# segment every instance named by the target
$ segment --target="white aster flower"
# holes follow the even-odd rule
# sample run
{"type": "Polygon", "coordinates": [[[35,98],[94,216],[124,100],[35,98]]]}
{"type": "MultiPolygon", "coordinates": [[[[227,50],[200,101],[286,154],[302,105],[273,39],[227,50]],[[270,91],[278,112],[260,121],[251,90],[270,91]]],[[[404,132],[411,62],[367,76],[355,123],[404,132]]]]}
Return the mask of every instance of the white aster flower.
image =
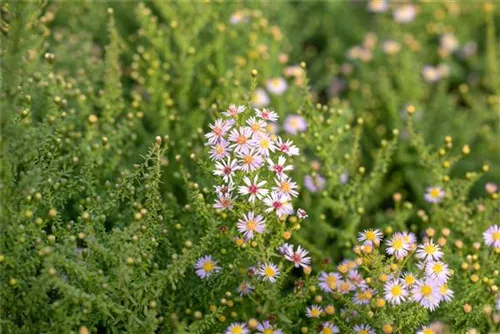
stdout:
{"type": "Polygon", "coordinates": [[[268,91],[272,94],[277,95],[281,95],[287,90],[288,86],[288,85],[285,79],[281,77],[277,77],[279,78],[273,78],[269,80],[266,81],[266,87],[268,91]]]}
{"type": "Polygon", "coordinates": [[[318,284],[321,290],[329,293],[335,291],[337,288],[338,283],[342,280],[340,274],[331,272],[330,273],[322,272],[318,279],[318,284]]]}
{"type": "Polygon", "coordinates": [[[263,120],[268,121],[275,122],[278,120],[278,116],[276,112],[264,108],[261,110],[257,109],[259,108],[254,108],[255,111],[257,116],[263,120]]]}
{"type": "Polygon", "coordinates": [[[427,202],[436,204],[441,202],[443,200],[445,196],[445,192],[439,187],[430,187],[426,189],[425,199],[427,202]]]}
{"type": "Polygon", "coordinates": [[[229,141],[234,142],[230,147],[233,148],[235,153],[240,153],[245,154],[249,152],[252,146],[250,138],[252,134],[252,130],[248,127],[241,127],[238,129],[233,129],[229,136],[229,141]]]}
{"type": "Polygon", "coordinates": [[[289,156],[299,155],[300,150],[295,146],[291,140],[283,141],[281,137],[278,137],[276,143],[277,149],[281,152],[286,154],[289,156]]]}
{"type": "Polygon", "coordinates": [[[214,175],[221,176],[225,182],[232,182],[232,178],[235,172],[241,168],[237,165],[237,161],[235,159],[231,160],[230,156],[228,159],[216,163],[216,168],[213,173],[214,175]]]}
{"type": "Polygon", "coordinates": [[[251,149],[251,150],[245,153],[239,153],[238,156],[240,159],[241,165],[240,169],[247,173],[250,172],[254,171],[258,169],[263,165],[264,161],[262,157],[254,150],[256,149],[251,149]]]}
{"type": "Polygon", "coordinates": [[[375,332],[370,326],[366,324],[361,324],[363,325],[355,325],[353,328],[356,334],[375,334],[375,332]]]}
{"type": "Polygon", "coordinates": [[[304,249],[299,245],[296,251],[295,250],[294,252],[292,247],[292,252],[289,252],[284,256],[286,260],[287,260],[294,263],[294,267],[298,268],[299,267],[304,267],[302,268],[308,267],[311,261],[311,258],[306,255],[308,255],[308,251],[304,249]]]}
{"type": "Polygon", "coordinates": [[[326,322],[322,324],[322,328],[320,334],[331,334],[340,333],[340,332],[339,328],[332,323],[330,322],[326,322]]]}
{"type": "Polygon", "coordinates": [[[321,314],[323,311],[322,307],[318,305],[311,305],[311,306],[306,308],[306,316],[310,318],[318,318],[322,315],[321,314]]]}
{"type": "Polygon", "coordinates": [[[256,89],[255,93],[252,99],[252,106],[258,108],[266,107],[270,103],[270,99],[268,95],[264,89],[260,88],[256,89]]]}
{"type": "Polygon", "coordinates": [[[249,294],[254,290],[254,287],[248,282],[244,281],[237,287],[236,291],[242,296],[249,294]]]}
{"type": "Polygon", "coordinates": [[[249,334],[250,332],[245,323],[233,323],[226,329],[225,334],[249,334]]]}
{"type": "Polygon", "coordinates": [[[269,136],[269,135],[262,133],[261,132],[258,136],[254,137],[252,141],[252,145],[256,147],[258,153],[264,157],[268,157],[270,155],[270,151],[274,152],[276,148],[274,144],[274,143],[269,136]]]}
{"type": "Polygon", "coordinates": [[[286,165],[286,159],[284,156],[280,156],[277,163],[274,163],[271,158],[267,159],[268,164],[268,168],[269,170],[274,172],[280,179],[284,177],[286,177],[285,172],[293,170],[295,168],[291,165],[286,165]]]}
{"type": "Polygon", "coordinates": [[[248,239],[252,239],[254,237],[254,233],[263,233],[265,228],[265,223],[262,215],[255,215],[253,211],[247,213],[249,214],[244,214],[243,219],[240,219],[237,224],[237,228],[240,233],[243,233],[244,237],[248,239]]]}
{"type": "Polygon", "coordinates": [[[399,233],[395,233],[390,240],[389,240],[385,243],[390,247],[386,249],[387,254],[392,255],[394,255],[397,259],[401,259],[407,256],[410,249],[409,245],[405,242],[405,239],[403,235],[399,233]]]}
{"type": "Polygon", "coordinates": [[[267,213],[274,211],[279,217],[281,216],[293,214],[293,208],[288,198],[285,198],[281,195],[275,192],[271,192],[269,196],[264,199],[264,203],[268,208],[264,211],[267,213]]]}
{"type": "Polygon", "coordinates": [[[280,179],[275,179],[276,186],[272,188],[273,190],[274,191],[281,195],[285,198],[291,200],[292,197],[297,197],[299,193],[295,190],[299,187],[298,186],[296,182],[291,181],[291,179],[286,177],[284,177],[280,179]]]}
{"type": "Polygon", "coordinates": [[[442,298],[439,287],[437,283],[434,279],[430,278],[425,278],[416,282],[412,288],[411,293],[412,293],[411,297],[413,301],[420,303],[424,307],[432,311],[436,309],[440,302],[442,298]]]}
{"type": "Polygon", "coordinates": [[[228,147],[229,147],[229,142],[223,139],[221,139],[216,143],[214,145],[211,149],[209,153],[210,153],[210,159],[213,160],[218,161],[229,156],[230,155],[228,147]]]}
{"type": "Polygon", "coordinates": [[[217,261],[213,260],[211,255],[205,255],[207,256],[200,257],[197,261],[195,265],[196,273],[201,279],[204,279],[221,270],[221,267],[217,266],[217,261]]]}
{"type": "Polygon", "coordinates": [[[358,241],[363,242],[364,245],[368,244],[373,245],[378,245],[382,239],[383,235],[381,231],[377,229],[369,229],[359,233],[358,241]]]}
{"type": "Polygon", "coordinates": [[[213,125],[209,123],[209,126],[211,130],[212,131],[204,135],[207,138],[208,144],[212,145],[218,142],[227,132],[232,127],[233,123],[233,122],[228,121],[220,119],[217,119],[213,125]]]}
{"type": "Polygon", "coordinates": [[[257,326],[257,330],[259,331],[259,334],[283,334],[283,332],[281,329],[277,328],[268,321],[266,321],[268,320],[264,321],[257,326]]]}
{"type": "Polygon", "coordinates": [[[262,277],[264,281],[268,281],[272,283],[276,282],[276,280],[279,276],[280,275],[280,271],[278,267],[275,264],[271,263],[267,263],[265,264],[261,264],[258,270],[257,269],[257,274],[262,277]]]}
{"type": "Polygon", "coordinates": [[[500,226],[498,225],[491,225],[483,234],[483,239],[486,245],[495,248],[500,248],[500,226]]]}
{"type": "Polygon", "coordinates": [[[423,244],[419,245],[416,253],[417,257],[425,261],[434,260],[440,260],[443,256],[443,252],[441,251],[439,246],[434,244],[432,238],[430,241],[426,242],[423,244]]]}
{"type": "Polygon", "coordinates": [[[400,303],[405,301],[409,293],[408,292],[403,281],[400,279],[395,279],[389,281],[385,283],[384,288],[384,298],[389,302],[394,305],[399,305],[400,303]]]}
{"type": "Polygon", "coordinates": [[[237,107],[237,106],[233,104],[231,105],[230,105],[226,112],[224,112],[221,114],[227,117],[235,117],[239,114],[244,112],[246,108],[245,106],[241,105],[237,107]]]}
{"type": "Polygon", "coordinates": [[[447,264],[440,261],[435,261],[431,260],[426,263],[425,267],[425,271],[426,275],[434,279],[435,279],[438,284],[445,284],[448,280],[451,274],[447,264]]]}
{"type": "Polygon", "coordinates": [[[263,187],[267,182],[268,181],[264,181],[258,182],[258,175],[256,175],[253,182],[247,177],[245,176],[243,179],[243,183],[244,181],[245,185],[239,187],[239,193],[242,195],[250,195],[248,200],[252,203],[254,202],[256,198],[260,200],[266,195],[267,195],[269,191],[263,187]]]}

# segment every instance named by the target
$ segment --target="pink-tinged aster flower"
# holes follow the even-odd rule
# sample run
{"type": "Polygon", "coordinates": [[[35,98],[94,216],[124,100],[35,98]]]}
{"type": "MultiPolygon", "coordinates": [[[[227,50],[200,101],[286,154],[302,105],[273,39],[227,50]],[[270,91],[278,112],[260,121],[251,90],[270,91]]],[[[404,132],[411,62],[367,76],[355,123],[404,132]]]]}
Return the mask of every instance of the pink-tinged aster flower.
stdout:
{"type": "Polygon", "coordinates": [[[221,162],[217,162],[215,168],[216,166],[216,168],[213,173],[215,175],[223,177],[223,180],[226,182],[232,181],[232,178],[235,172],[241,168],[237,164],[237,162],[234,158],[232,161],[230,157],[228,157],[227,161],[223,160],[221,162]]]}
{"type": "Polygon", "coordinates": [[[308,215],[307,213],[304,209],[298,208],[296,214],[297,212],[297,217],[302,220],[306,219],[307,217],[308,219],[308,215]]]}
{"type": "Polygon", "coordinates": [[[297,183],[290,180],[292,179],[285,177],[284,177],[280,179],[275,179],[276,186],[271,189],[289,200],[293,197],[297,197],[299,193],[295,190],[298,188],[297,183]]]}
{"type": "Polygon", "coordinates": [[[219,195],[216,201],[213,206],[213,208],[223,210],[232,210],[233,208],[233,199],[230,194],[228,195],[219,195]]]}
{"type": "Polygon", "coordinates": [[[255,150],[256,149],[251,149],[251,150],[245,153],[239,153],[238,156],[240,159],[240,169],[247,173],[259,169],[264,163],[262,156],[258,154],[255,150]]]}
{"type": "Polygon", "coordinates": [[[234,148],[234,153],[240,153],[245,154],[249,152],[252,146],[250,138],[252,134],[252,130],[248,127],[241,127],[238,129],[233,129],[229,136],[229,141],[235,143],[229,147],[234,148]]]}
{"type": "Polygon", "coordinates": [[[264,281],[268,281],[272,283],[276,282],[276,280],[279,276],[280,275],[280,271],[278,267],[275,264],[271,263],[260,264],[258,271],[257,269],[257,275],[258,275],[262,277],[264,281]]]}
{"type": "Polygon", "coordinates": [[[195,265],[196,273],[201,279],[204,279],[221,270],[221,267],[217,266],[217,261],[213,260],[211,255],[207,255],[198,259],[195,265]]]}
{"type": "Polygon", "coordinates": [[[214,144],[218,142],[227,132],[232,126],[234,122],[226,121],[221,119],[217,119],[213,125],[211,123],[209,126],[211,130],[212,131],[204,135],[207,139],[208,144],[214,144]]]}
{"type": "Polygon", "coordinates": [[[234,188],[234,183],[230,182],[228,184],[224,184],[219,186],[214,186],[216,194],[219,196],[231,196],[231,194],[234,188]]]}
{"type": "Polygon", "coordinates": [[[270,99],[268,95],[264,89],[260,88],[256,89],[255,93],[252,99],[252,106],[258,108],[266,107],[270,103],[270,99]]]}
{"type": "Polygon", "coordinates": [[[226,112],[224,112],[221,114],[227,117],[235,117],[239,114],[244,112],[246,108],[244,107],[246,106],[241,105],[237,107],[237,106],[233,104],[231,105],[230,105],[226,112]]]}
{"type": "Polygon", "coordinates": [[[488,194],[493,194],[497,192],[498,190],[498,185],[494,183],[490,182],[489,182],[485,184],[485,189],[488,194]]]}
{"type": "Polygon", "coordinates": [[[244,281],[237,287],[236,291],[242,296],[249,294],[252,292],[253,292],[254,288],[249,282],[244,281]]]}
{"type": "Polygon", "coordinates": [[[268,181],[264,181],[258,182],[258,175],[256,175],[253,182],[247,177],[245,176],[243,179],[245,185],[239,187],[239,193],[243,195],[250,195],[248,200],[252,203],[254,202],[256,198],[260,200],[266,195],[267,195],[269,191],[263,187],[267,182],[268,181]]]}
{"type": "Polygon", "coordinates": [[[317,173],[314,177],[310,175],[306,175],[304,178],[304,184],[305,188],[312,192],[319,192],[325,189],[327,181],[326,180],[322,175],[318,174],[317,173]]]}
{"type": "Polygon", "coordinates": [[[293,170],[293,165],[286,165],[286,159],[284,156],[280,156],[277,163],[274,163],[271,158],[267,159],[268,164],[268,168],[269,170],[275,172],[279,179],[286,177],[285,172],[293,170]]]}
{"type": "Polygon", "coordinates": [[[411,296],[412,300],[418,303],[424,307],[432,311],[436,309],[440,302],[442,298],[437,282],[431,278],[425,278],[421,280],[418,280],[412,288],[411,292],[412,294],[411,296]]]}
{"type": "Polygon", "coordinates": [[[278,250],[281,255],[284,256],[284,255],[293,253],[293,246],[287,243],[283,243],[282,245],[278,247],[278,250]]]}
{"type": "Polygon", "coordinates": [[[233,323],[226,329],[225,334],[249,334],[250,332],[245,323],[233,323]]]}
{"type": "Polygon", "coordinates": [[[419,245],[416,252],[416,256],[420,259],[426,261],[434,260],[435,261],[439,260],[443,257],[443,253],[440,248],[439,246],[434,244],[432,238],[430,241],[426,242],[423,244],[419,245]]]}
{"type": "Polygon", "coordinates": [[[389,281],[385,283],[384,288],[384,298],[390,303],[394,305],[398,305],[406,300],[409,294],[404,283],[401,279],[395,279],[389,281]]]}
{"type": "Polygon", "coordinates": [[[411,4],[405,4],[394,9],[393,14],[394,20],[399,23],[407,23],[412,21],[416,18],[417,11],[415,6],[411,4]]]}
{"type": "Polygon", "coordinates": [[[257,326],[257,330],[259,331],[259,334],[283,334],[283,332],[281,329],[277,328],[268,321],[266,321],[268,320],[264,321],[257,326]]]}
{"type": "Polygon", "coordinates": [[[387,0],[369,0],[367,6],[367,10],[370,12],[377,13],[381,13],[386,11],[389,7],[387,0]]]}
{"type": "Polygon", "coordinates": [[[300,150],[295,146],[291,140],[283,141],[281,137],[278,137],[276,142],[276,146],[279,151],[288,155],[289,156],[299,155],[300,150]]]}
{"type": "Polygon", "coordinates": [[[259,108],[254,108],[255,111],[257,116],[263,120],[267,121],[276,122],[278,118],[278,116],[276,112],[264,108],[261,110],[257,109],[259,108]]]}
{"type": "Polygon", "coordinates": [[[264,211],[267,213],[274,211],[279,217],[281,216],[293,214],[293,206],[289,203],[289,199],[275,192],[271,192],[269,196],[264,199],[264,203],[268,208],[264,211]]]}
{"type": "Polygon", "coordinates": [[[336,290],[338,285],[341,280],[341,278],[340,274],[331,272],[330,273],[322,272],[318,280],[318,284],[321,290],[328,293],[332,292],[336,290]]]}
{"type": "Polygon", "coordinates": [[[366,324],[361,324],[363,325],[355,325],[353,328],[356,334],[374,334],[376,333],[370,326],[366,324]]]}
{"type": "Polygon", "coordinates": [[[304,132],[307,130],[307,123],[305,119],[302,116],[298,115],[291,115],[286,118],[284,122],[283,129],[288,133],[292,135],[295,135],[299,133],[304,132]]]}
{"type": "Polygon", "coordinates": [[[257,118],[252,116],[246,122],[247,124],[250,128],[253,134],[254,139],[259,137],[262,132],[266,130],[267,124],[265,121],[258,119],[257,118]]]}
{"type": "Polygon", "coordinates": [[[445,192],[439,187],[429,187],[426,189],[426,193],[424,197],[427,202],[436,204],[441,202],[444,198],[445,196],[445,192]]]}
{"type": "Polygon", "coordinates": [[[210,159],[213,160],[218,161],[229,156],[230,155],[228,147],[229,147],[229,142],[223,139],[220,139],[211,149],[209,153],[210,153],[210,159]]]}
{"type": "Polygon", "coordinates": [[[298,268],[299,267],[304,267],[302,268],[308,267],[311,261],[311,258],[306,255],[308,255],[308,251],[304,249],[299,245],[296,251],[294,251],[290,252],[284,255],[285,259],[289,261],[294,263],[294,267],[298,268]]]}
{"type": "Polygon", "coordinates": [[[248,239],[252,239],[254,237],[254,233],[263,233],[265,228],[265,223],[263,217],[260,215],[256,215],[251,210],[248,214],[244,214],[243,219],[240,219],[237,224],[237,228],[240,233],[243,233],[244,237],[248,239]]]}
{"type": "Polygon", "coordinates": [[[498,225],[491,225],[483,234],[483,238],[486,245],[495,248],[500,248],[500,226],[498,225]]]}
{"type": "Polygon", "coordinates": [[[269,80],[266,81],[266,87],[268,91],[272,94],[277,95],[281,95],[287,90],[288,86],[287,82],[284,78],[278,77],[280,78],[273,78],[269,80]]]}

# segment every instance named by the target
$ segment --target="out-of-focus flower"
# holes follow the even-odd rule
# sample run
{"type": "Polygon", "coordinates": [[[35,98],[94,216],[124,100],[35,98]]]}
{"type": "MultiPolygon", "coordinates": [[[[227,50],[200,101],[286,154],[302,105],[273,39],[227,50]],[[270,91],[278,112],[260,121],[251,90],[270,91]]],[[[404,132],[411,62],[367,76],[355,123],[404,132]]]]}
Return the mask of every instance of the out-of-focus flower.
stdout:
{"type": "Polygon", "coordinates": [[[302,116],[298,115],[291,115],[286,118],[284,122],[283,129],[288,133],[292,135],[296,135],[298,133],[305,132],[307,129],[307,123],[305,119],[302,116]]]}
{"type": "Polygon", "coordinates": [[[268,106],[270,102],[270,99],[268,95],[264,89],[260,88],[259,88],[257,89],[256,89],[253,97],[252,98],[252,106],[256,108],[262,108],[268,106]]]}
{"type": "Polygon", "coordinates": [[[266,83],[266,87],[268,91],[272,94],[277,95],[281,95],[287,90],[288,86],[287,81],[283,78],[279,77],[277,78],[273,78],[267,81],[266,83]]]}
{"type": "Polygon", "coordinates": [[[319,192],[325,189],[327,181],[326,180],[322,175],[318,174],[314,175],[316,176],[307,175],[305,176],[304,181],[304,185],[309,191],[314,192],[319,192]]]}
{"type": "Polygon", "coordinates": [[[436,204],[441,202],[444,198],[446,194],[440,187],[431,187],[427,188],[426,193],[424,197],[427,202],[436,204]]]}
{"type": "Polygon", "coordinates": [[[396,22],[401,23],[408,23],[414,20],[416,16],[417,12],[416,6],[411,4],[406,4],[398,7],[394,9],[393,13],[393,17],[396,22]]]}
{"type": "Polygon", "coordinates": [[[459,48],[459,42],[455,35],[450,33],[444,33],[440,38],[440,48],[450,53],[454,52],[455,51],[459,48]]]}
{"type": "Polygon", "coordinates": [[[485,184],[485,189],[488,194],[493,194],[497,192],[498,190],[498,185],[494,183],[490,182],[489,182],[485,184]]]}
{"type": "Polygon", "coordinates": [[[385,53],[391,55],[398,53],[400,49],[400,44],[397,42],[393,40],[387,40],[383,42],[382,48],[385,53]]]}
{"type": "Polygon", "coordinates": [[[389,7],[388,1],[386,0],[369,0],[367,6],[367,10],[374,13],[381,13],[386,11],[389,7]]]}
{"type": "Polygon", "coordinates": [[[242,23],[247,23],[248,21],[248,16],[246,12],[244,11],[237,11],[233,13],[230,18],[230,23],[234,25],[242,23]]]}

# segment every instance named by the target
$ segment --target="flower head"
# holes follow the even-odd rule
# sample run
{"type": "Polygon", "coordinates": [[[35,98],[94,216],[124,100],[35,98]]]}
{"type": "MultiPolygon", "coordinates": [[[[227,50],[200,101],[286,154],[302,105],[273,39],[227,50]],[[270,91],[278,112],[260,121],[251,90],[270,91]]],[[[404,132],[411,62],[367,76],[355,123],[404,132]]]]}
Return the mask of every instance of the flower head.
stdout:
{"type": "Polygon", "coordinates": [[[425,200],[430,203],[440,203],[443,199],[445,196],[445,192],[439,187],[430,187],[426,189],[425,200]]]}
{"type": "Polygon", "coordinates": [[[237,107],[237,106],[233,104],[231,105],[230,105],[226,112],[223,112],[222,115],[228,117],[235,117],[239,114],[244,112],[246,108],[244,107],[246,106],[241,105],[237,107]]]}
{"type": "Polygon", "coordinates": [[[254,290],[254,287],[248,282],[244,281],[237,287],[236,291],[242,296],[249,294],[254,290]]]}
{"type": "Polygon", "coordinates": [[[360,324],[362,325],[355,325],[353,329],[358,334],[375,334],[375,332],[369,325],[365,324],[360,324]]]}
{"type": "Polygon", "coordinates": [[[277,95],[281,95],[287,90],[288,86],[287,81],[283,78],[279,77],[277,78],[273,78],[267,81],[266,83],[266,87],[268,91],[272,94],[277,95]]]}
{"type": "Polygon", "coordinates": [[[261,118],[262,120],[274,122],[278,120],[278,116],[276,112],[264,108],[261,110],[260,110],[257,108],[253,109],[255,110],[257,117],[261,118]]]}
{"type": "Polygon", "coordinates": [[[248,199],[249,202],[252,203],[257,199],[261,200],[264,196],[268,194],[269,190],[262,187],[268,182],[266,181],[258,181],[258,176],[257,174],[252,182],[246,175],[243,179],[244,185],[239,187],[239,193],[242,195],[250,195],[248,199]]]}
{"type": "Polygon", "coordinates": [[[338,327],[336,326],[331,322],[326,322],[322,324],[322,328],[320,334],[331,334],[340,333],[340,331],[338,327]]]}
{"type": "Polygon", "coordinates": [[[299,267],[304,267],[302,268],[308,267],[311,261],[311,258],[306,255],[308,255],[308,251],[304,249],[299,245],[296,251],[295,250],[294,252],[292,247],[292,251],[287,253],[284,257],[289,261],[294,263],[294,267],[298,268],[299,267]]]}
{"type": "Polygon", "coordinates": [[[276,192],[271,192],[269,196],[264,199],[264,203],[268,208],[264,211],[267,213],[274,211],[278,217],[293,214],[293,208],[290,202],[289,203],[289,198],[282,195],[276,192]]]}
{"type": "Polygon", "coordinates": [[[201,279],[204,279],[221,270],[221,267],[217,266],[217,261],[213,260],[211,255],[207,255],[198,259],[195,265],[196,273],[201,279]]]}
{"type": "Polygon", "coordinates": [[[285,120],[284,125],[283,127],[286,132],[292,135],[296,135],[298,133],[305,132],[307,129],[307,123],[306,121],[302,116],[298,115],[289,115],[285,120]]]}
{"type": "Polygon", "coordinates": [[[243,219],[238,220],[237,228],[240,233],[243,233],[244,237],[248,239],[252,239],[254,237],[254,233],[263,233],[265,228],[265,223],[263,217],[260,215],[255,215],[253,211],[247,213],[249,214],[244,214],[243,219]]]}
{"type": "Polygon", "coordinates": [[[306,308],[306,316],[310,318],[318,318],[322,315],[321,314],[323,311],[320,305],[311,305],[311,306],[306,308]]]}
{"type": "Polygon", "coordinates": [[[377,229],[368,229],[363,232],[359,233],[358,241],[363,242],[363,244],[368,244],[372,245],[375,244],[379,244],[381,240],[383,235],[381,231],[377,229]]]}
{"type": "Polygon", "coordinates": [[[304,178],[304,184],[305,188],[312,192],[319,192],[325,189],[327,181],[326,180],[322,175],[318,174],[314,175],[316,176],[306,175],[304,178]]]}
{"type": "Polygon", "coordinates": [[[443,252],[441,251],[439,246],[434,244],[432,240],[431,240],[421,245],[419,245],[416,253],[417,257],[425,261],[432,260],[439,260],[443,257],[443,252]]]}
{"type": "Polygon", "coordinates": [[[408,295],[408,291],[406,289],[404,282],[400,279],[395,279],[387,282],[384,286],[384,296],[387,301],[394,305],[397,305],[404,301],[408,295]]]}
{"type": "Polygon", "coordinates": [[[500,226],[498,225],[491,225],[483,234],[483,238],[486,245],[495,248],[500,248],[500,226]]]}
{"type": "Polygon", "coordinates": [[[233,323],[226,329],[225,334],[249,334],[250,332],[245,323],[233,323]]]}
{"type": "Polygon", "coordinates": [[[240,169],[241,167],[237,165],[237,161],[235,159],[231,160],[230,156],[228,159],[217,162],[215,166],[216,168],[213,173],[215,175],[221,176],[225,182],[232,182],[232,178],[234,174],[234,172],[240,169]]]}
{"type": "Polygon", "coordinates": [[[407,23],[413,21],[416,16],[417,12],[416,8],[414,5],[410,4],[405,4],[394,9],[393,14],[394,20],[399,23],[407,23]]]}
{"type": "Polygon", "coordinates": [[[281,329],[277,328],[268,321],[266,321],[268,320],[264,321],[257,326],[257,330],[259,331],[259,334],[283,334],[283,332],[281,329]]]}
{"type": "Polygon", "coordinates": [[[266,107],[270,102],[270,99],[268,95],[264,89],[260,88],[255,90],[255,93],[252,99],[252,106],[258,108],[266,107]]]}
{"type": "Polygon", "coordinates": [[[279,276],[280,275],[280,271],[279,269],[275,264],[271,263],[264,263],[266,264],[261,264],[258,270],[257,269],[257,274],[262,277],[264,281],[268,281],[272,283],[276,282],[276,280],[279,276]]]}
{"type": "Polygon", "coordinates": [[[329,272],[331,273],[322,272],[318,280],[320,289],[325,292],[332,292],[337,289],[337,286],[341,280],[342,277],[337,273],[329,272]]]}
{"type": "Polygon", "coordinates": [[[419,303],[424,307],[432,311],[437,308],[442,298],[439,287],[437,283],[434,279],[430,278],[425,278],[417,281],[411,290],[411,296],[412,300],[419,303]]]}

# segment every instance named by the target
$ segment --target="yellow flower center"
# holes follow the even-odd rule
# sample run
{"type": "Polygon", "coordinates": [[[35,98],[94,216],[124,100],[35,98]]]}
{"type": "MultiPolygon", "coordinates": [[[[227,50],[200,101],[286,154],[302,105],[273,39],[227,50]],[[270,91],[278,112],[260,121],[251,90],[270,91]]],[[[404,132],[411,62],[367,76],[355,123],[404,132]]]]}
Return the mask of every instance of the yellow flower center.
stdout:
{"type": "Polygon", "coordinates": [[[445,295],[448,289],[448,286],[446,285],[444,285],[440,287],[440,293],[443,295],[445,295]]]}
{"type": "Polygon", "coordinates": [[[247,230],[251,231],[255,231],[256,227],[256,225],[257,225],[255,221],[251,220],[249,220],[246,225],[247,230]]]}
{"type": "Polygon", "coordinates": [[[408,275],[407,277],[406,275],[405,282],[406,284],[410,285],[414,284],[415,280],[415,279],[412,275],[408,275]]]}
{"type": "Polygon", "coordinates": [[[423,334],[435,334],[435,332],[431,329],[430,329],[427,328],[423,330],[423,334]]]}
{"type": "Polygon", "coordinates": [[[440,190],[438,188],[434,188],[430,190],[429,195],[434,198],[438,198],[440,194],[440,190]]]}
{"type": "Polygon", "coordinates": [[[369,334],[369,332],[367,330],[363,329],[358,332],[360,334],[369,334]]]}
{"type": "Polygon", "coordinates": [[[347,265],[343,264],[339,266],[338,270],[342,273],[346,273],[348,272],[348,268],[347,265]]]}
{"type": "Polygon", "coordinates": [[[425,285],[423,286],[422,286],[420,290],[424,297],[429,297],[432,293],[432,288],[430,286],[426,285],[425,285]]]}
{"type": "Polygon", "coordinates": [[[402,288],[400,286],[396,285],[397,286],[393,286],[391,290],[392,295],[398,297],[396,296],[400,296],[402,293],[402,288]]]}
{"type": "Polygon", "coordinates": [[[237,139],[237,143],[240,144],[245,144],[247,142],[247,138],[245,136],[241,135],[239,135],[237,139]]]}
{"type": "Polygon", "coordinates": [[[253,123],[251,127],[252,131],[255,132],[259,131],[260,129],[260,125],[257,123],[253,123]]]}
{"type": "Polygon", "coordinates": [[[269,148],[270,145],[269,140],[265,139],[263,140],[261,140],[260,144],[262,148],[266,149],[269,148]]]}
{"type": "Polygon", "coordinates": [[[326,282],[328,286],[330,289],[334,289],[335,288],[337,284],[337,280],[335,276],[328,276],[326,282]]]}
{"type": "Polygon", "coordinates": [[[496,231],[498,232],[494,232],[492,235],[492,239],[495,241],[499,241],[500,239],[500,231],[496,231]]]}
{"type": "Polygon", "coordinates": [[[365,233],[365,236],[367,240],[374,241],[376,237],[374,232],[370,230],[365,233]]]}
{"type": "Polygon", "coordinates": [[[312,317],[318,317],[320,316],[320,312],[319,309],[315,308],[314,308],[312,309],[311,309],[310,313],[312,317]]]}
{"type": "Polygon", "coordinates": [[[275,272],[273,268],[271,267],[267,267],[264,272],[264,274],[268,277],[273,277],[275,274],[275,272]]]}
{"type": "Polygon", "coordinates": [[[273,330],[269,328],[266,329],[261,333],[266,334],[273,334],[273,330]]]}
{"type": "Polygon", "coordinates": [[[272,80],[272,85],[276,87],[280,85],[280,80],[277,78],[276,78],[272,80]]]}
{"type": "Polygon", "coordinates": [[[243,161],[247,164],[251,164],[254,160],[254,157],[250,155],[246,155],[243,160],[245,160],[243,161]]]}
{"type": "Polygon", "coordinates": [[[431,255],[435,253],[436,252],[436,248],[431,244],[427,244],[429,245],[426,245],[424,250],[427,255],[431,255]]]}
{"type": "Polygon", "coordinates": [[[225,151],[224,147],[222,145],[218,144],[216,146],[216,153],[221,154],[225,151]]]}
{"type": "Polygon", "coordinates": [[[395,250],[399,250],[403,249],[403,244],[404,246],[403,239],[401,238],[397,238],[393,241],[392,246],[395,250]]]}
{"type": "Polygon", "coordinates": [[[214,270],[214,264],[210,261],[208,261],[203,264],[203,270],[206,272],[210,272],[214,270]]]}
{"type": "Polygon", "coordinates": [[[232,328],[231,331],[232,334],[243,334],[243,328],[240,326],[236,326],[232,328]]]}
{"type": "Polygon", "coordinates": [[[439,263],[436,263],[435,265],[434,263],[433,270],[436,273],[441,273],[443,270],[443,265],[439,263]]]}
{"type": "Polygon", "coordinates": [[[340,285],[340,290],[344,291],[348,291],[350,288],[350,284],[347,282],[342,282],[340,285]]]}
{"type": "Polygon", "coordinates": [[[289,192],[290,190],[290,184],[287,182],[282,182],[280,188],[283,192],[289,192]]]}
{"type": "Polygon", "coordinates": [[[325,327],[322,331],[322,334],[332,334],[333,332],[329,327],[325,327]]]}

